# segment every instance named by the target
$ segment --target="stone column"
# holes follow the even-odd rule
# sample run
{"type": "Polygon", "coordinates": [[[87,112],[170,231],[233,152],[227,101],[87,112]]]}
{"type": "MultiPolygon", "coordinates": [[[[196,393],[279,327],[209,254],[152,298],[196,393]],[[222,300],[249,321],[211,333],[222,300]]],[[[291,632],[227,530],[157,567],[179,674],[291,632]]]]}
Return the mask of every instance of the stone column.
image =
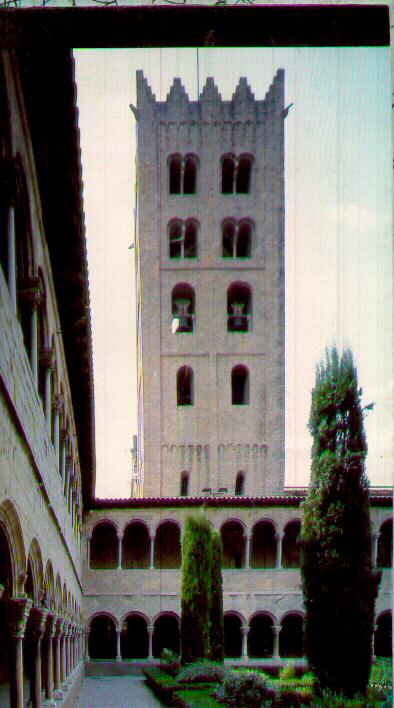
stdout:
{"type": "Polygon", "coordinates": [[[117,565],[118,570],[121,570],[122,568],[122,536],[118,535],[118,567],[117,565]]]}
{"type": "Polygon", "coordinates": [[[10,704],[11,708],[24,708],[23,687],[23,641],[25,634],[27,620],[33,602],[27,598],[19,598],[12,600],[6,600],[1,603],[1,609],[5,624],[6,635],[9,641],[10,655],[9,653],[10,675],[10,704]]]}
{"type": "Polygon", "coordinates": [[[153,637],[154,627],[152,626],[148,626],[147,631],[148,629],[148,659],[151,660],[153,659],[153,637]]]}
{"type": "Polygon", "coordinates": [[[53,440],[54,450],[56,462],[60,472],[60,421],[61,401],[60,397],[57,395],[53,397],[52,405],[53,425],[53,440]]]}
{"type": "Polygon", "coordinates": [[[67,432],[64,428],[61,432],[60,453],[60,471],[62,482],[62,489],[64,493],[66,482],[66,451],[68,439],[67,432]]]}
{"type": "Polygon", "coordinates": [[[372,660],[375,660],[375,635],[378,629],[378,625],[376,623],[373,627],[372,640],[372,649],[371,647],[372,660]]]}
{"type": "Polygon", "coordinates": [[[87,568],[90,569],[90,547],[91,537],[89,537],[86,539],[87,545],[87,568]]]}
{"type": "Polygon", "coordinates": [[[85,631],[85,637],[84,641],[85,651],[85,657],[86,661],[90,661],[89,648],[89,641],[90,627],[87,627],[85,631]]]}
{"type": "Polygon", "coordinates": [[[54,643],[55,647],[54,668],[54,699],[59,700],[63,699],[63,693],[61,690],[61,679],[62,681],[61,672],[61,638],[63,630],[64,624],[64,620],[60,617],[57,618],[56,626],[54,643]]]}
{"type": "Polygon", "coordinates": [[[53,641],[56,631],[57,616],[52,613],[50,613],[47,618],[45,633],[47,645],[46,657],[45,688],[45,697],[47,701],[53,701],[54,698],[53,693],[54,680],[53,682],[53,641]]]}
{"type": "Polygon", "coordinates": [[[281,628],[281,626],[277,625],[273,625],[272,629],[273,631],[274,637],[273,658],[278,659],[279,657],[279,636],[281,628]]]}
{"type": "Polygon", "coordinates": [[[13,206],[9,208],[7,218],[7,240],[8,260],[7,264],[8,286],[10,296],[12,304],[12,308],[15,315],[17,314],[17,305],[16,282],[16,255],[15,232],[15,210],[13,206]]]}
{"type": "Polygon", "coordinates": [[[154,536],[151,536],[150,539],[150,569],[153,569],[154,567],[154,544],[155,540],[154,536]]]}
{"type": "Polygon", "coordinates": [[[42,638],[44,634],[48,611],[47,609],[33,606],[30,611],[29,617],[27,621],[26,640],[31,642],[33,650],[34,662],[30,675],[30,701],[33,708],[40,708],[41,704],[41,652],[42,638]]]}
{"type": "Polygon", "coordinates": [[[276,538],[277,538],[277,557],[276,568],[281,568],[282,566],[282,544],[284,536],[283,534],[278,534],[276,538]]]}
{"type": "Polygon", "coordinates": [[[184,178],[185,164],[185,160],[186,159],[182,158],[181,163],[180,182],[180,194],[183,194],[184,192],[184,178]]]}
{"type": "Polygon", "coordinates": [[[67,656],[66,660],[67,666],[67,676],[69,677],[71,674],[73,669],[72,662],[72,644],[73,626],[70,622],[69,624],[69,629],[67,639],[67,656]]]}
{"type": "Polygon", "coordinates": [[[246,545],[245,550],[245,568],[249,569],[250,567],[250,557],[251,535],[246,533],[245,537],[245,541],[246,545]]]}
{"type": "Polygon", "coordinates": [[[116,653],[116,663],[118,663],[122,662],[121,647],[121,632],[122,632],[121,628],[117,628],[116,631],[117,646],[116,653]]]}
{"type": "Polygon", "coordinates": [[[40,355],[40,364],[43,368],[45,373],[44,378],[44,409],[46,422],[49,435],[51,435],[51,413],[52,409],[51,392],[51,380],[53,365],[53,350],[51,347],[41,348],[40,355]]]}
{"type": "Polygon", "coordinates": [[[241,628],[242,636],[242,659],[247,660],[248,658],[248,654],[247,639],[249,630],[249,626],[245,625],[244,624],[241,628]]]}
{"type": "Polygon", "coordinates": [[[372,536],[372,563],[375,568],[377,564],[378,548],[378,543],[379,535],[374,533],[372,536]]]}
{"type": "Polygon", "coordinates": [[[64,620],[62,644],[61,669],[62,688],[67,690],[67,674],[68,676],[67,669],[67,652],[68,634],[69,628],[68,621],[64,620]]]}

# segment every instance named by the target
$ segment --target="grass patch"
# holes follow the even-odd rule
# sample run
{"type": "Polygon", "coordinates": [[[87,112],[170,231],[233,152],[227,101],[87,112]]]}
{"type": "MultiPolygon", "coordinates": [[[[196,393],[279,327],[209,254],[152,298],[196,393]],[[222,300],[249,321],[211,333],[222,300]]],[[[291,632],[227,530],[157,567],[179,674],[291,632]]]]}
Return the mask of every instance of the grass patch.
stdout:
{"type": "Polygon", "coordinates": [[[216,706],[220,706],[223,708],[223,704],[216,701],[211,695],[214,689],[215,684],[212,684],[208,687],[196,687],[178,690],[174,693],[173,702],[173,706],[179,706],[183,708],[207,708],[216,706]]]}

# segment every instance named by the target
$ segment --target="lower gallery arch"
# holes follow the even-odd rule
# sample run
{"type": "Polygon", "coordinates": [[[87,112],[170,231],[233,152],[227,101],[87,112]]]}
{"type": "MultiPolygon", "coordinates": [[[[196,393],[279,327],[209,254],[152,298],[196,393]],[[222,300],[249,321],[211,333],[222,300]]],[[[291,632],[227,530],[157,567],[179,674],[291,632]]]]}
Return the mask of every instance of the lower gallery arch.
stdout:
{"type": "Polygon", "coordinates": [[[175,569],[180,567],[181,563],[180,527],[175,522],[167,521],[160,524],[156,531],[154,549],[154,567],[162,569],[175,569]]]}
{"type": "Polygon", "coordinates": [[[286,658],[303,656],[303,619],[301,615],[297,613],[289,613],[282,620],[279,638],[279,652],[280,656],[286,658]]]}
{"type": "Polygon", "coordinates": [[[261,613],[252,617],[248,634],[248,656],[251,658],[257,658],[272,657],[273,655],[274,640],[273,629],[273,622],[271,617],[265,613],[261,613]]]}
{"type": "Polygon", "coordinates": [[[245,563],[245,546],[244,529],[241,523],[235,520],[233,521],[228,521],[223,524],[220,531],[223,545],[223,568],[228,569],[232,568],[239,569],[244,567],[245,563]]]}
{"type": "MultiPolygon", "coordinates": [[[[2,599],[13,597],[13,579],[11,551],[6,533],[0,522],[0,587],[2,599]]],[[[8,639],[5,626],[3,610],[1,607],[0,618],[0,704],[3,705],[1,698],[4,698],[4,705],[8,705],[7,700],[9,700],[9,672],[8,674],[9,659],[7,647],[8,643],[8,639]]]]}
{"type": "Polygon", "coordinates": [[[163,649],[166,648],[171,650],[178,656],[180,652],[180,641],[179,620],[175,615],[169,614],[165,614],[159,616],[155,621],[154,625],[152,651],[155,658],[159,658],[163,649]]]}
{"type": "Polygon", "coordinates": [[[374,650],[375,656],[388,657],[392,657],[392,614],[389,610],[380,614],[377,620],[375,633],[374,650]]]}
{"type": "Polygon", "coordinates": [[[146,658],[148,657],[149,642],[148,635],[147,622],[145,618],[137,614],[132,614],[125,618],[122,624],[121,641],[121,655],[123,660],[146,658]]]}
{"type": "Polygon", "coordinates": [[[224,615],[224,652],[226,658],[237,658],[242,656],[242,634],[241,632],[242,622],[239,616],[234,613],[229,612],[224,615]]]}
{"type": "Polygon", "coordinates": [[[20,524],[18,515],[11,500],[4,500],[0,507],[0,524],[6,537],[11,559],[12,573],[12,595],[16,597],[19,593],[24,591],[23,584],[21,588],[21,580],[26,570],[27,561],[23,539],[22,529],[20,524]]]}
{"type": "Polygon", "coordinates": [[[102,660],[114,660],[116,657],[116,632],[114,619],[109,614],[100,614],[93,617],[90,622],[89,641],[89,655],[91,659],[102,660]]]}

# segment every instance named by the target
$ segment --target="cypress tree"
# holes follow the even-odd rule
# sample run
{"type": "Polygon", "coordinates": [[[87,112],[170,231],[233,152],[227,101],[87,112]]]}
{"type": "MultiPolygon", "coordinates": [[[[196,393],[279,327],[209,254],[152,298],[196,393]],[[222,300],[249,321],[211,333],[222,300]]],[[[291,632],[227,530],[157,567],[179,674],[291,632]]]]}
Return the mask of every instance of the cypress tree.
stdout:
{"type": "Polygon", "coordinates": [[[362,391],[358,389],[357,374],[351,351],[344,351],[342,357],[334,348],[326,351],[326,360],[317,367],[316,382],[312,395],[309,429],[313,437],[311,482],[307,498],[303,505],[302,536],[302,574],[305,610],[305,653],[322,689],[329,689],[352,697],[356,692],[366,693],[372,657],[372,642],[375,600],[380,576],[373,572],[371,558],[371,538],[367,479],[364,470],[367,448],[361,403],[362,391]]]}
{"type": "Polygon", "coordinates": [[[224,631],[223,608],[223,591],[222,568],[222,543],[220,534],[216,531],[212,531],[211,541],[212,545],[211,570],[211,592],[210,615],[210,629],[209,658],[213,661],[224,662],[224,631]]]}
{"type": "Polygon", "coordinates": [[[182,576],[181,599],[181,623],[180,627],[181,641],[181,663],[189,663],[208,657],[209,647],[209,629],[211,566],[211,527],[203,513],[197,513],[186,518],[182,543],[182,576]]]}

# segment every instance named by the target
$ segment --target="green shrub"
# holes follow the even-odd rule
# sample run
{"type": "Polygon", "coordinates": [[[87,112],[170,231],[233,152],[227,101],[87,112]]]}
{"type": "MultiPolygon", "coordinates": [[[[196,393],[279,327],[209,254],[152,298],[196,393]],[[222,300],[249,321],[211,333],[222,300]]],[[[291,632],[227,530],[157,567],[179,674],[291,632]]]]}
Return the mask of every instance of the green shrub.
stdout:
{"type": "Polygon", "coordinates": [[[286,681],[287,680],[296,678],[296,668],[294,662],[288,662],[285,666],[280,669],[279,675],[279,679],[282,680],[286,681]]]}
{"type": "Polygon", "coordinates": [[[185,667],[179,672],[177,681],[180,683],[213,682],[222,682],[227,672],[223,665],[215,662],[205,661],[200,661],[185,667]]]}
{"type": "Polygon", "coordinates": [[[267,678],[257,671],[240,670],[238,671],[230,671],[225,677],[223,683],[214,694],[214,697],[228,706],[235,706],[238,708],[248,707],[249,708],[260,708],[264,701],[272,701],[276,696],[276,692],[272,684],[267,678]]]}
{"type": "Polygon", "coordinates": [[[166,671],[169,675],[173,677],[177,676],[181,665],[179,660],[179,656],[174,653],[171,649],[164,648],[161,653],[161,662],[160,666],[162,670],[166,671]]]}
{"type": "Polygon", "coordinates": [[[294,688],[282,688],[279,695],[272,703],[272,708],[287,708],[291,706],[293,708],[300,708],[312,704],[313,698],[310,692],[305,689],[298,690],[294,688]]]}

